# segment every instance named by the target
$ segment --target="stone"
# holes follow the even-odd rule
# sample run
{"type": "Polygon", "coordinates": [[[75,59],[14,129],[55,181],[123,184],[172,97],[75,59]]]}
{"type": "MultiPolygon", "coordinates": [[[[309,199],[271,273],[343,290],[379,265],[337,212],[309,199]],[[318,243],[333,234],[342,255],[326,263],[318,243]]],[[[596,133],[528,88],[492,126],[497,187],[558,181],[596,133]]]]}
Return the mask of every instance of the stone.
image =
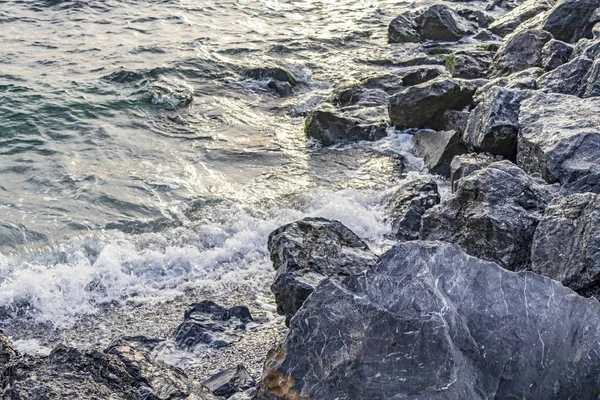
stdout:
{"type": "Polygon", "coordinates": [[[428,180],[416,179],[404,183],[388,198],[385,211],[386,221],[391,224],[393,235],[400,241],[418,240],[419,233],[421,218],[425,211],[434,206],[440,203],[440,196],[437,185],[434,181],[428,180]]]}
{"type": "Polygon", "coordinates": [[[554,93],[560,93],[572,95],[576,95],[580,92],[589,71],[594,61],[584,57],[579,57],[541,76],[537,80],[537,87],[545,92],[554,93]]]}
{"type": "Polygon", "coordinates": [[[245,75],[250,78],[258,80],[275,80],[281,82],[285,82],[293,86],[298,85],[298,81],[291,72],[281,67],[275,66],[268,67],[262,67],[250,68],[245,71],[245,75]]]}
{"type": "Polygon", "coordinates": [[[496,54],[489,72],[489,76],[493,78],[510,75],[512,73],[524,70],[533,67],[537,67],[541,66],[542,56],[542,50],[545,44],[552,39],[552,35],[545,31],[537,29],[523,31],[507,36],[503,44],[496,54]]]}
{"type": "Polygon", "coordinates": [[[325,146],[346,142],[363,140],[372,141],[380,139],[386,136],[387,132],[387,125],[385,121],[385,111],[381,107],[357,108],[348,108],[337,110],[325,106],[310,112],[305,122],[305,131],[308,137],[318,140],[325,146]]]}
{"type": "Polygon", "coordinates": [[[450,179],[451,183],[452,192],[455,192],[460,179],[467,177],[476,171],[480,170],[497,161],[501,161],[502,157],[492,155],[484,153],[471,153],[460,155],[454,157],[450,165],[451,173],[450,179]]]}
{"type": "Polygon", "coordinates": [[[413,142],[416,154],[424,159],[425,164],[429,170],[431,174],[440,175],[446,177],[450,177],[450,163],[454,156],[466,153],[467,150],[461,139],[461,135],[455,131],[442,131],[422,130],[413,136],[413,142]]]}
{"type": "Polygon", "coordinates": [[[549,71],[555,69],[569,61],[571,56],[573,52],[573,46],[563,42],[556,40],[552,39],[544,45],[542,52],[542,56],[541,67],[549,71]]]}
{"type": "Polygon", "coordinates": [[[428,40],[451,42],[457,41],[465,36],[476,33],[478,29],[477,25],[459,15],[458,13],[448,6],[443,4],[436,4],[429,7],[418,19],[418,29],[421,38],[428,40]]]}
{"type": "Polygon", "coordinates": [[[443,131],[456,131],[460,135],[462,135],[466,127],[467,121],[471,112],[466,111],[450,110],[446,110],[440,115],[431,121],[433,129],[443,131]]]}
{"type": "Polygon", "coordinates": [[[456,13],[462,17],[475,24],[476,27],[486,28],[496,19],[484,11],[468,8],[461,7],[455,9],[456,13]]]}
{"type": "Polygon", "coordinates": [[[597,296],[600,292],[600,195],[588,193],[570,195],[556,198],[549,204],[542,219],[535,232],[532,248],[531,265],[532,271],[559,281],[581,294],[597,296]]]}
{"type": "Polygon", "coordinates": [[[490,81],[477,90],[473,99],[474,104],[478,104],[482,102],[485,95],[496,87],[503,87],[508,89],[525,90],[533,90],[537,89],[537,79],[546,72],[542,68],[534,67],[514,73],[506,77],[497,78],[490,81]]]}
{"type": "Polygon", "coordinates": [[[600,113],[600,98],[581,99],[577,97],[559,94],[548,94],[538,92],[522,102],[519,118],[519,132],[517,162],[525,171],[532,174],[539,173],[549,183],[559,182],[567,192],[589,192],[600,193],[600,125],[598,117],[600,113]]]}
{"type": "Polygon", "coordinates": [[[415,11],[407,11],[396,17],[390,24],[388,28],[388,39],[390,43],[420,42],[421,40],[418,30],[417,18],[425,11],[421,10],[417,10],[415,11]]]}
{"type": "Polygon", "coordinates": [[[494,57],[494,52],[481,50],[459,50],[447,56],[446,67],[452,76],[453,77],[467,79],[477,79],[485,77],[494,57]]]}
{"type": "Polygon", "coordinates": [[[273,267],[277,271],[274,282],[271,288],[275,296],[278,313],[286,316],[286,324],[290,320],[318,284],[327,277],[334,277],[339,278],[350,275],[360,273],[375,263],[376,257],[362,240],[348,228],[338,221],[321,218],[306,218],[278,228],[269,235],[268,246],[273,267]]]}
{"type": "Polygon", "coordinates": [[[516,160],[517,145],[519,128],[518,119],[521,102],[530,95],[530,92],[509,89],[497,87],[488,91],[480,102],[470,114],[464,134],[463,141],[471,151],[480,152],[487,152],[495,155],[499,155],[511,160],[516,160]]]}
{"type": "Polygon", "coordinates": [[[390,95],[399,92],[404,89],[404,84],[402,80],[398,75],[392,74],[384,74],[373,76],[366,79],[359,83],[350,84],[339,89],[334,93],[332,103],[339,107],[344,107],[358,105],[365,107],[387,105],[390,95]]]}
{"type": "Polygon", "coordinates": [[[424,240],[439,240],[459,244],[468,254],[497,263],[508,270],[523,270],[529,268],[531,243],[535,230],[547,205],[555,193],[553,188],[537,181],[509,161],[498,161],[459,180],[455,192],[445,201],[427,211],[423,216],[421,221],[420,238],[424,240]]]}
{"type": "Polygon", "coordinates": [[[214,348],[221,348],[229,346],[231,343],[239,341],[241,338],[240,334],[244,332],[249,324],[254,321],[247,307],[242,306],[238,306],[228,309],[221,306],[210,300],[205,300],[194,305],[184,313],[184,320],[176,329],[173,336],[176,344],[181,349],[192,350],[197,346],[202,344],[214,348]]]}
{"type": "Polygon", "coordinates": [[[479,400],[490,399],[595,399],[600,391],[599,368],[600,305],[597,300],[583,298],[557,282],[529,272],[514,273],[466,254],[456,245],[434,242],[413,241],[400,244],[382,256],[377,265],[363,275],[349,277],[342,282],[327,280],[319,286],[293,320],[287,338],[268,354],[256,400],[343,399],[479,400]]]}
{"type": "Polygon", "coordinates": [[[0,373],[10,361],[19,354],[14,350],[12,343],[9,338],[5,335],[3,331],[0,330],[0,373]]]}
{"type": "Polygon", "coordinates": [[[570,43],[575,43],[584,38],[592,38],[592,29],[597,22],[600,21],[600,0],[558,0],[543,22],[542,29],[552,34],[555,39],[570,43]]]}
{"type": "Polygon", "coordinates": [[[513,9],[503,15],[490,24],[489,30],[495,34],[504,37],[514,32],[521,24],[542,13],[552,8],[554,2],[551,0],[529,0],[513,9]]]}
{"type": "Polygon", "coordinates": [[[401,75],[402,83],[406,86],[413,86],[421,84],[432,80],[440,76],[447,76],[448,74],[446,70],[440,67],[436,66],[421,66],[411,70],[401,75]]]}
{"type": "Polygon", "coordinates": [[[432,120],[438,115],[449,109],[462,110],[471,103],[473,94],[477,88],[464,85],[460,81],[443,77],[440,77],[422,84],[410,87],[390,98],[388,110],[392,124],[399,128],[425,128],[430,126],[432,120]]]}
{"type": "Polygon", "coordinates": [[[583,98],[596,97],[600,97],[600,58],[597,58],[593,63],[585,77],[583,84],[578,93],[578,96],[583,98]]]}
{"type": "Polygon", "coordinates": [[[235,394],[252,388],[256,386],[256,382],[250,375],[243,365],[238,365],[237,367],[229,368],[218,373],[205,380],[202,384],[204,386],[212,393],[217,396],[222,396],[230,399],[235,394]]]}

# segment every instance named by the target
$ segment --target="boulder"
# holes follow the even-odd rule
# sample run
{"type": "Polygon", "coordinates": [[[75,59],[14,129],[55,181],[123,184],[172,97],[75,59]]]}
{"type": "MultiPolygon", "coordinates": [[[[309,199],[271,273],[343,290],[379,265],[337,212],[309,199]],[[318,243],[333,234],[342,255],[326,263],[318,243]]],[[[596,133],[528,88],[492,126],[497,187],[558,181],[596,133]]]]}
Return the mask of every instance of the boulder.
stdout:
{"type": "Polygon", "coordinates": [[[436,4],[429,7],[418,19],[418,30],[422,39],[438,41],[451,42],[457,41],[466,36],[477,32],[478,26],[474,23],[461,16],[454,10],[448,6],[443,4],[436,4]]]}
{"type": "Polygon", "coordinates": [[[573,46],[570,45],[561,41],[556,40],[552,39],[543,46],[542,53],[541,67],[549,71],[555,69],[568,62],[573,52],[573,46]]]}
{"type": "Polygon", "coordinates": [[[600,295],[600,195],[589,193],[584,193],[555,198],[549,205],[535,233],[532,249],[531,266],[532,271],[562,282],[563,284],[584,295],[600,295]]]}
{"type": "Polygon", "coordinates": [[[581,91],[588,73],[592,65],[593,61],[584,57],[579,57],[541,76],[537,80],[537,87],[545,92],[556,93],[560,93],[572,95],[576,95],[581,91]]]}
{"type": "Polygon", "coordinates": [[[341,282],[328,280],[321,284],[292,321],[289,333],[285,340],[268,354],[256,400],[343,399],[479,400],[490,399],[595,399],[600,391],[600,382],[597,374],[600,369],[600,304],[594,299],[583,298],[557,282],[529,272],[516,273],[507,271],[492,263],[468,256],[458,246],[436,242],[413,241],[400,244],[385,254],[373,269],[362,275],[350,277],[341,282]]]}
{"type": "Polygon", "coordinates": [[[387,105],[390,95],[399,92],[404,89],[404,84],[402,80],[398,75],[392,74],[380,74],[366,79],[361,82],[347,85],[335,91],[333,95],[333,104],[339,107],[344,107],[358,105],[365,107],[387,105]]]}
{"type": "Polygon", "coordinates": [[[367,140],[372,141],[380,139],[386,136],[387,125],[385,121],[385,112],[382,107],[356,108],[347,108],[339,110],[324,106],[310,112],[305,122],[305,131],[307,136],[318,140],[325,146],[351,141],[367,140]]]}
{"type": "Polygon", "coordinates": [[[547,94],[538,92],[522,102],[519,118],[519,131],[517,164],[530,173],[539,173],[549,183],[559,182],[568,192],[589,192],[600,193],[600,128],[598,117],[600,113],[600,98],[581,99],[577,97],[559,94],[547,94]]]}
{"type": "Polygon", "coordinates": [[[205,380],[202,384],[205,387],[212,393],[217,396],[221,396],[229,398],[235,394],[252,388],[256,386],[256,382],[250,375],[243,365],[238,365],[237,367],[229,368],[218,373],[205,380]]]}
{"type": "Polygon", "coordinates": [[[421,39],[418,30],[417,18],[425,11],[421,10],[407,11],[396,17],[390,24],[388,28],[388,39],[390,43],[420,42],[421,39]]]}
{"type": "Polygon", "coordinates": [[[446,70],[438,66],[429,66],[425,65],[411,70],[401,75],[402,83],[406,86],[413,86],[421,84],[432,80],[440,76],[444,76],[448,74],[446,70]]]}
{"type": "Polygon", "coordinates": [[[431,121],[432,127],[433,129],[443,131],[456,131],[461,137],[465,129],[470,112],[466,111],[450,110],[445,110],[442,114],[437,116],[435,119],[431,121]]]}
{"type": "Polygon", "coordinates": [[[542,56],[542,50],[545,44],[552,39],[552,35],[545,31],[536,29],[526,30],[508,36],[503,44],[496,54],[489,72],[489,76],[493,78],[507,75],[533,67],[537,67],[541,66],[542,56]]]}
{"type": "Polygon", "coordinates": [[[18,355],[18,354],[14,349],[10,340],[4,333],[4,332],[0,330],[0,373],[10,361],[18,355]]]}
{"type": "Polygon", "coordinates": [[[470,114],[463,137],[463,141],[471,151],[484,152],[502,156],[513,161],[516,159],[518,132],[519,130],[518,119],[521,102],[529,96],[531,92],[496,87],[488,91],[478,105],[470,114]]]}
{"type": "Polygon", "coordinates": [[[457,185],[459,180],[470,175],[476,171],[480,170],[497,161],[501,161],[503,157],[494,156],[484,153],[470,153],[468,154],[458,155],[453,158],[450,165],[451,173],[450,181],[451,181],[452,192],[456,192],[457,185]]]}
{"type": "Polygon", "coordinates": [[[446,63],[446,67],[453,77],[467,79],[477,79],[485,77],[486,74],[492,62],[495,53],[490,51],[480,50],[459,50],[447,56],[446,63]]]}
{"type": "Polygon", "coordinates": [[[542,29],[552,34],[555,39],[570,43],[575,43],[584,38],[592,38],[592,29],[597,22],[600,21],[600,0],[558,0],[543,22],[542,29]]]}
{"type": "Polygon", "coordinates": [[[446,177],[450,177],[450,164],[454,156],[466,153],[467,149],[463,143],[459,133],[455,131],[442,131],[422,130],[413,136],[413,142],[416,154],[424,159],[425,164],[432,174],[440,175],[446,177]]]}
{"type": "Polygon", "coordinates": [[[184,320],[176,329],[174,333],[174,340],[178,347],[187,350],[192,350],[198,345],[203,344],[213,348],[221,348],[229,346],[231,343],[239,341],[241,338],[240,334],[246,330],[247,325],[253,321],[252,317],[247,307],[242,306],[238,306],[227,309],[209,300],[205,300],[201,302],[193,305],[184,315],[184,320]]]}
{"type": "Polygon", "coordinates": [[[250,68],[245,71],[245,75],[250,78],[258,80],[275,80],[281,82],[285,82],[295,87],[298,83],[298,81],[291,72],[281,67],[275,66],[266,67],[262,67],[250,68]]]}
{"type": "Polygon", "coordinates": [[[600,38],[591,40],[585,39],[581,39],[574,47],[571,59],[582,56],[594,60],[600,57],[600,38]]]}
{"type": "Polygon", "coordinates": [[[593,97],[600,97],[600,57],[593,62],[593,63],[584,79],[583,85],[580,89],[578,93],[579,96],[584,98],[593,97]]]}
{"type": "Polygon", "coordinates": [[[545,70],[535,67],[518,72],[512,74],[506,77],[497,78],[490,81],[477,90],[473,100],[474,104],[478,104],[482,102],[487,92],[491,91],[496,87],[503,87],[508,89],[525,90],[533,90],[537,89],[537,78],[544,74],[545,70]]]}
{"type": "Polygon", "coordinates": [[[370,250],[366,243],[340,222],[321,218],[306,218],[278,228],[270,234],[268,240],[268,247],[273,266],[276,271],[275,281],[271,287],[277,304],[277,313],[286,316],[286,324],[300,307],[318,284],[327,277],[334,277],[339,278],[350,275],[360,273],[375,263],[376,257],[370,250]]]}
{"type": "Polygon", "coordinates": [[[514,32],[521,24],[542,13],[552,8],[554,2],[551,0],[529,0],[498,18],[489,26],[489,30],[498,35],[504,37],[514,32]]]}
{"type": "Polygon", "coordinates": [[[509,161],[498,161],[459,180],[456,191],[445,201],[427,211],[422,218],[420,233],[420,238],[424,240],[440,240],[458,244],[469,254],[490,261],[496,262],[503,267],[512,270],[522,270],[528,268],[530,261],[531,242],[536,228],[548,203],[554,194],[551,188],[537,181],[509,161]]]}
{"type": "Polygon", "coordinates": [[[417,240],[419,237],[419,233],[421,218],[425,211],[434,206],[440,203],[440,196],[437,185],[434,181],[428,180],[416,179],[404,183],[388,198],[386,206],[386,222],[391,224],[393,234],[398,240],[402,241],[417,240]]]}

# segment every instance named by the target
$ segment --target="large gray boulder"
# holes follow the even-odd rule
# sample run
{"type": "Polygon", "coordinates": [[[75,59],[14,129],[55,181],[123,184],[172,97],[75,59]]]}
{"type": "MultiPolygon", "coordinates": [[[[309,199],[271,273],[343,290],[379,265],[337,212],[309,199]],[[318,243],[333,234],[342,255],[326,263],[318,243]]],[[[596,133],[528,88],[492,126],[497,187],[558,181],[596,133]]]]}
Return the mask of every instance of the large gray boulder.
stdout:
{"type": "Polygon", "coordinates": [[[600,287],[600,195],[589,193],[584,193],[555,198],[549,205],[535,233],[532,249],[531,268],[534,272],[562,282],[565,285],[582,294],[589,294],[598,295],[600,287]]]}
{"type": "Polygon", "coordinates": [[[542,13],[552,8],[554,1],[550,0],[529,0],[498,18],[489,26],[489,30],[500,36],[506,36],[514,32],[521,24],[542,13]]]}
{"type": "Polygon", "coordinates": [[[575,43],[584,38],[592,38],[592,29],[597,22],[600,21],[600,0],[558,0],[543,22],[542,28],[552,34],[556,39],[571,43],[575,43]]]}
{"type": "Polygon", "coordinates": [[[537,80],[537,88],[546,92],[567,94],[575,96],[581,92],[588,73],[594,61],[585,57],[578,57],[541,76],[537,80]]]}
{"type": "Polygon", "coordinates": [[[525,90],[533,90],[537,89],[537,79],[546,72],[541,68],[533,67],[528,69],[514,73],[508,76],[493,79],[478,89],[473,99],[474,104],[478,104],[482,102],[485,95],[496,87],[503,87],[508,89],[525,90]]]}
{"type": "Polygon", "coordinates": [[[443,4],[435,4],[427,9],[418,19],[418,30],[422,39],[428,40],[452,42],[457,41],[466,36],[477,32],[478,26],[474,23],[461,16],[454,10],[448,6],[443,4]]]}
{"type": "Polygon", "coordinates": [[[484,153],[471,153],[467,154],[459,155],[453,158],[450,167],[451,173],[450,180],[453,193],[457,188],[459,180],[468,176],[475,172],[484,168],[497,161],[501,161],[502,157],[492,155],[484,153]]]}
{"type": "Polygon", "coordinates": [[[494,57],[495,52],[484,50],[458,50],[447,56],[446,63],[446,67],[453,77],[465,79],[477,79],[485,77],[494,57]]]}
{"type": "Polygon", "coordinates": [[[530,173],[539,173],[549,183],[559,182],[569,192],[600,192],[600,125],[598,118],[600,114],[600,98],[581,99],[577,97],[559,94],[547,94],[538,92],[522,102],[519,118],[519,131],[517,164],[530,173]]]}
{"type": "Polygon", "coordinates": [[[457,245],[417,241],[403,243],[384,254],[375,267],[362,275],[350,277],[341,282],[327,280],[318,287],[292,321],[289,333],[284,342],[271,351],[266,360],[257,400],[329,399],[350,400],[379,399],[445,400],[467,399],[472,400],[504,399],[585,400],[596,399],[600,391],[600,343],[600,305],[597,300],[583,298],[557,282],[529,272],[514,273],[465,254],[457,245]]]}
{"type": "Polygon", "coordinates": [[[419,16],[423,14],[424,10],[422,9],[418,9],[413,11],[406,11],[393,19],[388,28],[388,39],[390,43],[395,43],[418,42],[421,40],[418,30],[418,25],[417,20],[419,16]]]}
{"type": "Polygon", "coordinates": [[[467,149],[461,139],[461,133],[454,131],[442,131],[422,130],[413,136],[412,140],[416,154],[424,159],[425,164],[430,172],[430,173],[446,177],[450,177],[450,163],[455,156],[466,153],[467,149]]]}
{"type": "Polygon", "coordinates": [[[552,39],[552,35],[545,31],[538,29],[531,29],[522,31],[509,35],[497,53],[491,66],[489,76],[492,78],[509,75],[512,73],[524,70],[533,67],[537,67],[541,66],[542,56],[542,50],[545,44],[552,39]]]}
{"type": "Polygon", "coordinates": [[[356,108],[348,108],[341,110],[337,110],[327,106],[323,106],[310,112],[305,121],[305,132],[307,136],[320,141],[323,145],[327,146],[347,142],[364,140],[371,141],[377,140],[385,137],[387,133],[386,129],[385,112],[382,107],[356,108]]]}
{"type": "Polygon", "coordinates": [[[327,277],[339,278],[354,274],[360,273],[374,264],[376,257],[369,249],[366,243],[340,222],[321,218],[306,218],[278,228],[270,234],[268,240],[268,247],[273,267],[277,271],[275,280],[271,287],[276,299],[278,313],[286,316],[286,324],[300,307],[318,284],[327,277]]]}
{"type": "Polygon", "coordinates": [[[420,233],[420,238],[424,240],[439,240],[459,244],[468,254],[494,262],[510,270],[523,270],[529,266],[531,243],[536,228],[548,203],[554,194],[551,188],[538,182],[509,161],[498,161],[460,180],[454,193],[445,201],[427,211],[422,217],[420,233]]]}
{"type": "Polygon", "coordinates": [[[544,69],[548,70],[552,70],[557,68],[569,61],[573,52],[573,46],[561,41],[555,40],[553,39],[546,43],[542,50],[542,58],[541,65],[544,69]]]}

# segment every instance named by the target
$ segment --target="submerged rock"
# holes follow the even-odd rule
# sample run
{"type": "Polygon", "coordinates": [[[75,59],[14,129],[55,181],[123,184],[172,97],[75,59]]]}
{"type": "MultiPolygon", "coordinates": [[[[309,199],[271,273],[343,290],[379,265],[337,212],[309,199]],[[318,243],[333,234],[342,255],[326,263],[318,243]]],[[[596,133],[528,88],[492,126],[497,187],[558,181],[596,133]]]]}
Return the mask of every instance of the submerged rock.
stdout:
{"type": "Polygon", "coordinates": [[[452,192],[456,192],[457,185],[459,180],[470,175],[476,171],[480,170],[497,161],[501,161],[503,157],[494,156],[483,153],[472,153],[455,156],[450,164],[451,174],[450,180],[451,182],[452,192]]]}
{"type": "Polygon", "coordinates": [[[575,43],[583,38],[592,38],[592,29],[597,22],[600,21],[600,0],[558,0],[543,22],[542,29],[551,33],[556,39],[570,43],[575,43]]]}
{"type": "Polygon", "coordinates": [[[418,241],[402,243],[383,255],[376,265],[365,274],[350,277],[341,282],[326,279],[315,291],[292,321],[289,333],[284,342],[271,351],[266,360],[257,400],[292,399],[380,399],[446,400],[523,399],[595,399],[600,391],[597,373],[600,368],[598,336],[600,332],[600,303],[578,296],[555,281],[530,273],[514,273],[465,254],[457,245],[418,241]]]}
{"type": "Polygon", "coordinates": [[[542,50],[545,44],[552,39],[552,35],[545,31],[537,29],[525,30],[511,35],[507,37],[505,42],[497,52],[491,67],[489,76],[493,78],[507,75],[533,67],[537,67],[541,66],[542,56],[542,50]]]}
{"type": "Polygon", "coordinates": [[[327,277],[339,278],[350,275],[361,273],[375,263],[376,257],[370,250],[365,242],[340,222],[321,218],[307,218],[281,227],[269,234],[268,247],[273,265],[277,273],[271,289],[275,296],[278,313],[286,316],[286,324],[300,307],[318,284],[327,277]]]}
{"type": "Polygon", "coordinates": [[[256,386],[256,382],[250,375],[243,365],[239,365],[236,367],[227,369],[220,372],[205,380],[202,384],[204,386],[212,393],[217,396],[221,396],[229,398],[236,393],[250,389],[256,386]]]}
{"type": "Polygon", "coordinates": [[[494,163],[459,180],[456,191],[445,201],[427,211],[422,218],[420,238],[424,240],[439,240],[458,244],[469,254],[490,261],[496,262],[503,267],[512,270],[523,270],[529,266],[531,245],[533,235],[547,205],[554,194],[551,188],[536,181],[522,170],[507,160],[494,163]]]}
{"type": "Polygon", "coordinates": [[[413,136],[413,141],[416,154],[420,157],[424,158],[425,163],[431,173],[447,177],[450,177],[450,164],[453,158],[457,155],[466,153],[467,149],[463,143],[461,138],[461,134],[455,131],[440,131],[422,130],[413,136]]]}
{"type": "Polygon", "coordinates": [[[367,140],[372,141],[380,139],[386,136],[387,132],[387,125],[385,121],[385,112],[383,108],[377,107],[335,110],[331,108],[323,107],[310,112],[305,122],[305,131],[307,136],[318,140],[325,146],[351,141],[367,140]]]}

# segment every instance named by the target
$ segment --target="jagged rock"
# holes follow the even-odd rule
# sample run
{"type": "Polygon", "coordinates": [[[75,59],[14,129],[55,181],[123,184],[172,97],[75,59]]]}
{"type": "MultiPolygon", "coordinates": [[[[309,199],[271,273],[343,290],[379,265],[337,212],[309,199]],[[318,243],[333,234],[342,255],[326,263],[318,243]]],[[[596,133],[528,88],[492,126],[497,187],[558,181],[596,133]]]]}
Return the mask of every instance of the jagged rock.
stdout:
{"type": "Polygon", "coordinates": [[[457,41],[465,36],[476,33],[478,28],[475,24],[459,15],[456,11],[444,4],[435,4],[428,8],[418,19],[418,30],[421,38],[429,40],[442,41],[457,41]]]}
{"type": "Polygon", "coordinates": [[[489,75],[493,78],[507,75],[533,67],[541,66],[543,46],[552,39],[552,35],[545,31],[537,29],[531,30],[526,30],[510,35],[498,51],[491,66],[489,75]]]}
{"type": "MultiPolygon", "coordinates": [[[[481,42],[500,42],[501,38],[496,35],[488,30],[487,29],[479,32],[475,35],[473,37],[474,40],[481,42]]],[[[497,48],[494,50],[497,51],[497,48]]],[[[490,45],[489,43],[488,46],[490,45]]],[[[490,50],[492,49],[487,49],[490,50]]]]}
{"type": "Polygon", "coordinates": [[[489,14],[483,11],[473,9],[469,8],[456,8],[456,13],[462,17],[468,20],[477,26],[483,28],[487,28],[490,24],[494,22],[495,19],[489,14]]]}
{"type": "Polygon", "coordinates": [[[512,33],[523,23],[547,10],[551,9],[554,4],[553,0],[529,0],[495,20],[489,27],[490,31],[500,36],[506,36],[512,33]]]}
{"type": "Polygon", "coordinates": [[[238,365],[237,367],[224,370],[205,380],[202,384],[204,386],[212,393],[217,396],[221,396],[229,398],[235,394],[252,388],[256,386],[256,382],[250,375],[243,365],[238,365]]]}
{"type": "Polygon", "coordinates": [[[421,218],[425,211],[434,206],[440,203],[440,197],[437,185],[434,181],[417,179],[403,183],[389,198],[386,207],[386,221],[391,223],[392,231],[397,239],[401,241],[418,240],[421,218]]]}
{"type": "Polygon", "coordinates": [[[583,98],[594,97],[600,97],[600,57],[593,62],[593,63],[585,77],[583,84],[578,93],[579,96],[583,98]]]}
{"type": "Polygon", "coordinates": [[[440,115],[431,121],[433,129],[443,131],[455,131],[459,134],[462,135],[466,127],[467,121],[470,114],[468,111],[446,110],[440,115]]]}
{"type": "Polygon", "coordinates": [[[366,79],[362,82],[350,85],[337,90],[333,96],[333,104],[339,107],[345,107],[355,105],[359,105],[365,107],[383,105],[387,105],[390,95],[401,91],[404,87],[403,80],[398,75],[392,74],[384,74],[382,75],[374,76],[366,79]]]}
{"type": "Polygon", "coordinates": [[[521,102],[530,95],[530,91],[522,91],[496,87],[487,92],[479,104],[470,114],[464,134],[463,141],[471,151],[486,152],[496,155],[500,155],[511,160],[516,160],[518,129],[519,131],[518,119],[521,102]]]}
{"type": "Polygon", "coordinates": [[[364,242],[349,229],[340,222],[321,218],[307,218],[281,227],[269,234],[268,247],[274,268],[277,272],[274,283],[271,287],[276,299],[278,313],[286,316],[286,324],[300,307],[318,284],[327,277],[334,277],[339,278],[350,275],[360,273],[375,263],[376,257],[364,242]]]}
{"type": "Polygon", "coordinates": [[[252,317],[247,307],[242,306],[238,306],[227,309],[209,300],[205,300],[192,306],[190,310],[186,311],[184,315],[184,320],[176,329],[174,333],[174,340],[178,347],[189,350],[191,350],[200,344],[204,344],[210,347],[217,348],[227,347],[232,343],[240,340],[240,333],[246,330],[247,325],[253,321],[252,317]]]}
{"type": "Polygon", "coordinates": [[[431,173],[447,177],[450,177],[450,164],[454,156],[466,153],[467,150],[461,139],[461,135],[455,131],[442,131],[422,130],[413,136],[413,142],[416,154],[420,157],[424,158],[425,164],[431,173]]]}
{"type": "Polygon", "coordinates": [[[600,193],[600,128],[598,120],[600,113],[600,98],[581,99],[573,96],[558,94],[547,94],[538,92],[522,102],[519,120],[520,129],[519,133],[517,163],[529,173],[540,173],[545,180],[550,183],[560,182],[567,191],[574,192],[591,192],[600,193]]]}
{"type": "Polygon", "coordinates": [[[390,43],[419,42],[421,39],[418,30],[417,18],[425,11],[421,10],[411,11],[407,11],[395,18],[390,24],[388,28],[388,39],[390,43]]]}
{"type": "Polygon", "coordinates": [[[407,127],[424,128],[430,126],[432,120],[438,115],[449,109],[461,110],[471,103],[476,87],[465,86],[461,81],[440,77],[422,84],[410,87],[390,98],[389,109],[389,115],[392,122],[396,127],[403,128],[407,127]]]}
{"type": "Polygon", "coordinates": [[[480,104],[487,93],[497,87],[504,87],[508,89],[523,90],[533,90],[537,89],[537,78],[544,74],[545,70],[535,67],[514,73],[506,77],[497,78],[490,81],[477,90],[473,100],[474,104],[480,104]]]}
{"type": "Polygon", "coordinates": [[[286,82],[292,86],[296,86],[298,84],[298,80],[294,77],[292,73],[285,69],[280,67],[259,67],[255,68],[250,68],[245,71],[245,75],[252,79],[261,80],[267,80],[272,79],[281,82],[286,82]]]}
{"type": "Polygon", "coordinates": [[[305,131],[307,136],[319,140],[322,144],[326,146],[349,141],[367,140],[374,141],[386,136],[385,111],[380,107],[376,107],[335,110],[327,107],[323,107],[310,112],[305,122],[305,131]]]}
{"type": "Polygon", "coordinates": [[[412,70],[405,73],[401,75],[402,83],[406,86],[413,86],[421,84],[432,80],[440,76],[449,75],[443,68],[436,66],[422,66],[412,70]]]}
{"type": "Polygon", "coordinates": [[[579,57],[543,75],[537,79],[537,88],[546,92],[567,94],[572,95],[577,95],[580,91],[583,85],[588,72],[592,65],[593,61],[584,57],[579,57]]]}
{"type": "Polygon", "coordinates": [[[573,46],[563,42],[553,39],[548,42],[544,46],[542,50],[542,58],[541,65],[544,69],[548,70],[552,70],[557,68],[562,65],[568,62],[573,52],[573,46]]]}
{"type": "Polygon", "coordinates": [[[573,59],[577,57],[586,57],[590,59],[597,59],[600,55],[600,39],[594,39],[593,40],[587,39],[581,39],[574,47],[573,52],[571,58],[573,59]]]}
{"type": "Polygon", "coordinates": [[[459,180],[468,176],[477,171],[486,167],[494,162],[502,160],[502,157],[492,155],[484,153],[472,153],[455,156],[450,164],[451,174],[451,182],[452,192],[456,192],[457,185],[459,180]]]}
{"type": "Polygon", "coordinates": [[[565,285],[582,294],[591,294],[598,295],[600,287],[600,196],[592,193],[584,193],[555,198],[549,205],[535,233],[532,249],[532,271],[559,281],[565,285]]]}
{"type": "Polygon", "coordinates": [[[474,79],[483,78],[486,74],[492,62],[494,56],[494,52],[481,50],[459,50],[447,56],[446,67],[453,77],[467,79],[474,79]]]}
{"type": "Polygon", "coordinates": [[[348,278],[341,282],[325,281],[315,291],[292,321],[286,340],[270,352],[265,363],[257,400],[328,399],[396,399],[429,400],[542,399],[546,400],[579,399],[595,399],[600,391],[597,373],[600,368],[598,336],[600,332],[600,304],[595,300],[581,297],[554,281],[529,272],[513,273],[465,254],[458,246],[444,243],[412,241],[400,244],[382,256],[376,266],[365,274],[348,278]]]}
{"type": "Polygon", "coordinates": [[[523,270],[529,266],[531,243],[536,228],[548,203],[554,194],[551,188],[536,181],[522,170],[508,161],[498,161],[458,181],[456,191],[447,200],[427,211],[422,218],[420,238],[424,240],[440,240],[458,244],[469,254],[490,261],[496,262],[503,267],[512,270],[523,270]]]}
{"type": "Polygon", "coordinates": [[[542,29],[551,33],[555,39],[570,43],[575,43],[583,38],[592,38],[592,27],[600,20],[600,0],[558,0],[543,22],[542,29]]]}
{"type": "Polygon", "coordinates": [[[9,338],[5,335],[3,331],[0,330],[0,373],[10,361],[17,356],[17,352],[15,351],[9,338]]]}

